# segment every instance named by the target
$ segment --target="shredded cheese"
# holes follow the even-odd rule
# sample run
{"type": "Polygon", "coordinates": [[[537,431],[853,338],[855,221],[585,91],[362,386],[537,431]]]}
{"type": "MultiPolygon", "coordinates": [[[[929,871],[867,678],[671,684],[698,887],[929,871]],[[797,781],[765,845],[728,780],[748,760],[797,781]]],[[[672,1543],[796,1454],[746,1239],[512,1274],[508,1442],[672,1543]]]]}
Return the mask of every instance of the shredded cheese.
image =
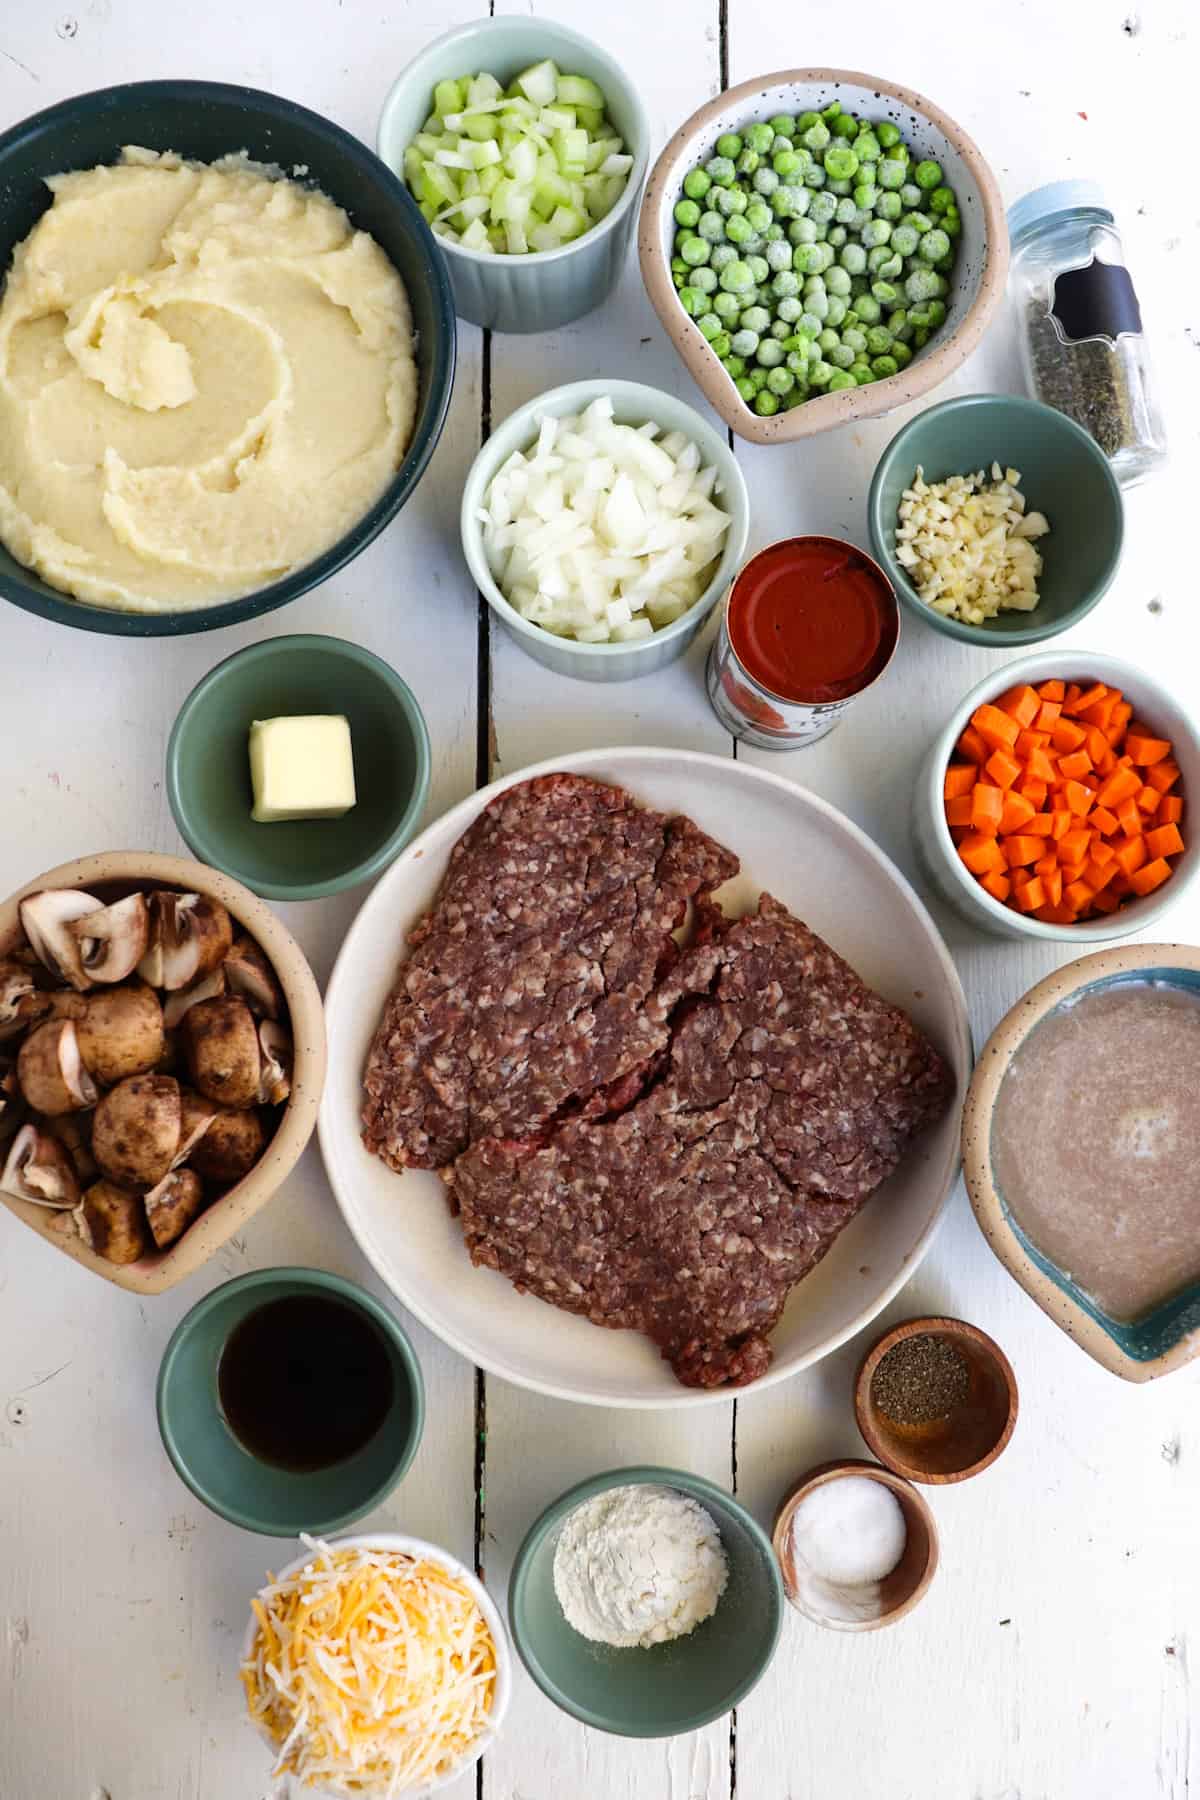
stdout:
{"type": "Polygon", "coordinates": [[[250,1717],[276,1747],[275,1777],[292,1773],[302,1784],[349,1796],[378,1796],[388,1800],[449,1774],[489,1731],[496,1686],[496,1647],[473,1593],[442,1564],[396,1551],[343,1548],[304,1538],[314,1556],[300,1571],[277,1582],[273,1576],[251,1604],[257,1627],[250,1655],[240,1669],[250,1717]]]}
{"type": "Polygon", "coordinates": [[[939,613],[977,625],[1007,610],[1031,611],[1039,604],[1037,581],[1043,561],[1031,541],[1050,530],[1043,513],[1025,511],[1026,501],[1018,487],[1020,472],[992,463],[990,483],[983,470],[928,484],[919,465],[911,486],[902,494],[895,537],[895,552],[922,600],[939,613]]]}

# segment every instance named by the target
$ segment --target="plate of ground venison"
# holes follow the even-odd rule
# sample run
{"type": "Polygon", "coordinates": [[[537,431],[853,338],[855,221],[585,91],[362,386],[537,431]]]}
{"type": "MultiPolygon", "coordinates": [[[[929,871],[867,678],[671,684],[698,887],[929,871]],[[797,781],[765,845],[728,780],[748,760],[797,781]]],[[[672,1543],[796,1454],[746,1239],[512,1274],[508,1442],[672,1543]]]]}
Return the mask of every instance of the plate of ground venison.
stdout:
{"type": "Polygon", "coordinates": [[[959,1116],[971,1062],[963,990],[934,923],[904,878],[858,827],[801,787],[728,758],[638,747],[578,753],[507,776],[453,808],[407,849],[370,894],[344,942],[326,996],[330,1070],[319,1128],[325,1163],[341,1208],[362,1250],[393,1294],[442,1339],[493,1374],[556,1396],[601,1405],[694,1406],[766,1385],[814,1363],[867,1324],[916,1269],[957,1175],[959,1116]]]}

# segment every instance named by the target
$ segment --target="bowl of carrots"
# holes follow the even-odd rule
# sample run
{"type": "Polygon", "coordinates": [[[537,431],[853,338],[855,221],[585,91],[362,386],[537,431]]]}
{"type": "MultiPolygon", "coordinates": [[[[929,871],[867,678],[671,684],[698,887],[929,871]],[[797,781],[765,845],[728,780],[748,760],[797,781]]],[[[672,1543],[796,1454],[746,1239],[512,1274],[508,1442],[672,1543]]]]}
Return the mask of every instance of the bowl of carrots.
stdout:
{"type": "Polygon", "coordinates": [[[1200,868],[1200,855],[1190,837],[1190,799],[1200,792],[1200,738],[1186,710],[1168,690],[1136,666],[1098,653],[1054,651],[1012,662],[987,677],[965,698],[931,748],[916,787],[913,831],[920,861],[939,893],[969,922],[999,936],[1093,942],[1117,938],[1151,926],[1168,910],[1200,868]]]}

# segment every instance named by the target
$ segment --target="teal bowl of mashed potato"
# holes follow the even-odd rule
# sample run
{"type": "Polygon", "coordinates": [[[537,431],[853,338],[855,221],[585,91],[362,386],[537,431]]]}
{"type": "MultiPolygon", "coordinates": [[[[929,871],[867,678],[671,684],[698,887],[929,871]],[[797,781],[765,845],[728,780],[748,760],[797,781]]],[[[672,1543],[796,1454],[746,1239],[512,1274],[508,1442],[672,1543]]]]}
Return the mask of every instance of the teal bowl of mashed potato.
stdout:
{"type": "Polygon", "coordinates": [[[330,121],[278,96],[224,84],[161,80],[102,90],[53,106],[0,136],[0,361],[0,594],[28,610],[73,627],[133,636],[188,633],[236,623],[287,603],[342,568],[396,516],[429,462],[448,409],[455,356],[454,308],[442,256],[404,185],[359,141],[330,121]]]}

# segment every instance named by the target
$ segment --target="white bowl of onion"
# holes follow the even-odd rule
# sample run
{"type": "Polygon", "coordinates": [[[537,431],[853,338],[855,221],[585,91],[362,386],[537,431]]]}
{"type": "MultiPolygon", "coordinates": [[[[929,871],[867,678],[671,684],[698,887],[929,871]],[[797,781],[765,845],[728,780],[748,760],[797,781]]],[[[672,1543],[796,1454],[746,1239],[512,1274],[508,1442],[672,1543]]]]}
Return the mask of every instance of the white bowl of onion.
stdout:
{"type": "Polygon", "coordinates": [[[561,386],[523,405],[492,433],[470,470],[463,494],[461,524],[464,554],[480,592],[526,653],[558,673],[592,681],[622,681],[652,673],[679,657],[694,640],[743,561],[749,528],[749,500],[742,474],[722,435],[685,403],[660,390],[627,381],[598,379],[561,386]]]}

